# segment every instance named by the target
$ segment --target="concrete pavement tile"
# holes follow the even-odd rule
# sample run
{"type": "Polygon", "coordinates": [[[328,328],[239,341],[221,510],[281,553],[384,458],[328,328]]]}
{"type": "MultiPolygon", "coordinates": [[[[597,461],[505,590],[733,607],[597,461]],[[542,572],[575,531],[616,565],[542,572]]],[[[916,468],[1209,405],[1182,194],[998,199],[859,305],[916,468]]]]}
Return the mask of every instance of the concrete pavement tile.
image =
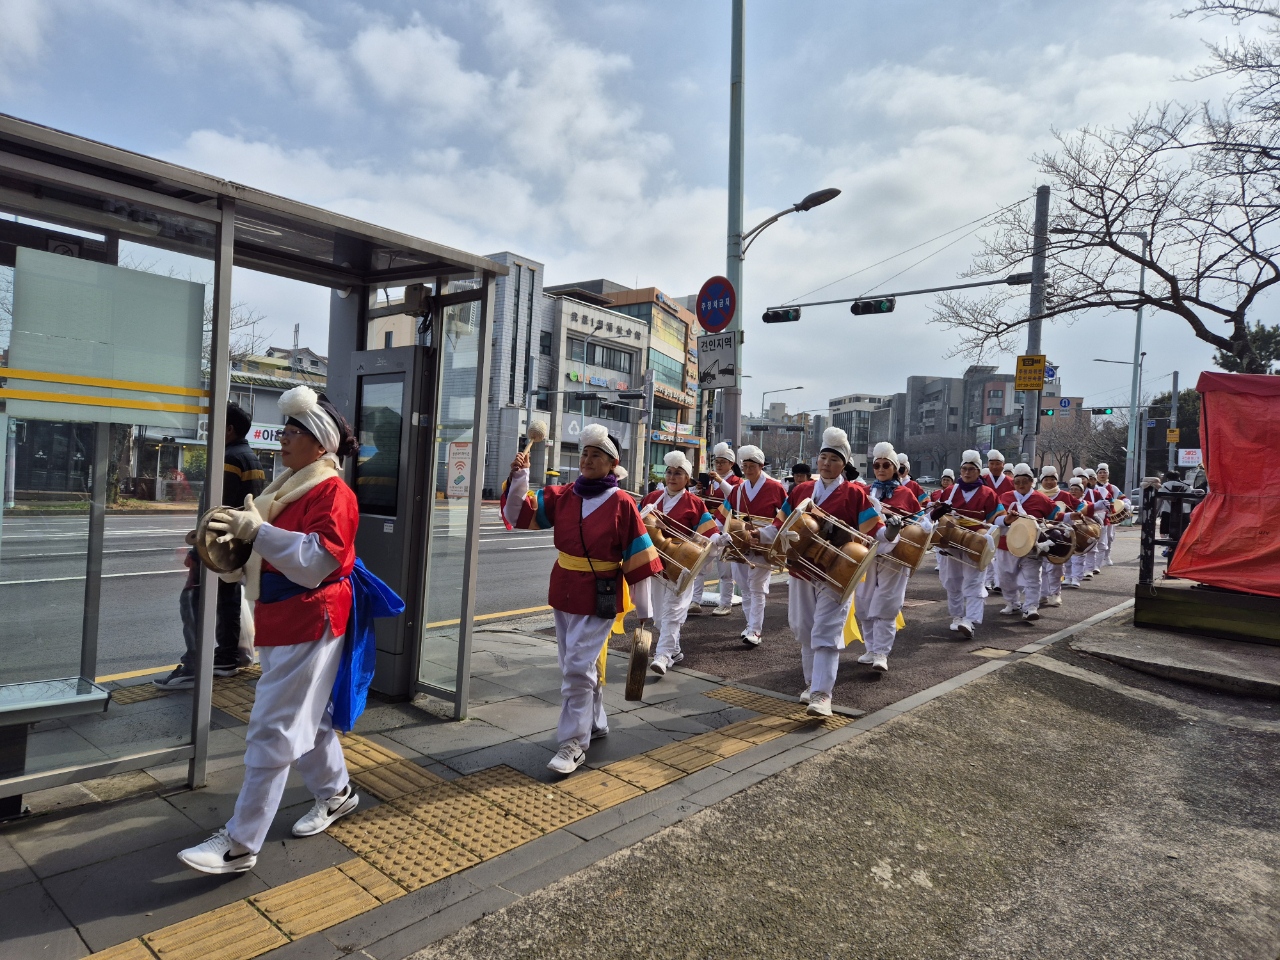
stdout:
{"type": "Polygon", "coordinates": [[[507,880],[581,845],[585,841],[565,830],[556,830],[469,869],[465,873],[465,879],[479,889],[502,884],[507,880]]]}
{"type": "Polygon", "coordinates": [[[657,708],[669,713],[681,716],[697,717],[706,714],[713,714],[729,709],[729,705],[722,701],[699,693],[685,695],[673,700],[663,701],[657,708]]]}
{"type": "Polygon", "coordinates": [[[491,703],[495,703],[521,696],[521,692],[508,686],[474,675],[470,680],[468,693],[469,709],[475,707],[491,703]]]}
{"type": "Polygon", "coordinates": [[[610,855],[618,849],[617,845],[600,835],[591,840],[506,881],[498,888],[523,896],[547,886],[610,855]]]}
{"type": "Polygon", "coordinates": [[[585,840],[591,840],[623,825],[683,799],[685,795],[683,791],[671,789],[677,784],[671,785],[643,794],[563,828],[567,831],[585,840]]]}
{"type": "Polygon", "coordinates": [[[383,733],[405,726],[413,726],[421,723],[432,715],[408,702],[386,703],[371,700],[365,711],[357,721],[353,732],[366,737],[373,733],[383,733]]]}
{"type": "Polygon", "coordinates": [[[416,759],[423,756],[420,752],[406,745],[393,740],[384,733],[367,733],[362,735],[369,741],[406,759],[416,759]]]}
{"type": "Polygon", "coordinates": [[[45,960],[77,960],[92,953],[54,901],[39,884],[30,883],[0,892],[0,917],[3,917],[3,935],[0,939],[0,960],[31,960],[36,957],[45,960]]]}
{"type": "Polygon", "coordinates": [[[587,766],[597,768],[621,759],[625,759],[642,753],[661,745],[665,742],[657,731],[639,731],[635,729],[614,730],[611,724],[611,731],[608,737],[601,739],[593,739],[587,755],[587,766]]]}
{"type": "Polygon", "coordinates": [[[870,730],[902,714],[902,712],[890,707],[886,707],[858,719],[843,729],[857,729],[865,731],[870,730]]]}
{"type": "Polygon", "coordinates": [[[448,766],[462,774],[472,773],[494,766],[505,764],[539,780],[546,781],[553,775],[545,767],[556,751],[529,740],[519,739],[502,743],[471,752],[450,755],[445,761],[448,766]]]}
{"type": "Polygon", "coordinates": [[[70,727],[64,725],[38,730],[29,734],[27,746],[27,772],[98,762],[108,758],[106,753],[70,727]]]}
{"type": "Polygon", "coordinates": [[[518,736],[529,736],[556,728],[559,718],[561,706],[550,704],[540,698],[529,696],[519,696],[498,702],[479,706],[469,711],[471,717],[509,731],[518,736]]]}
{"type": "Polygon", "coordinates": [[[323,937],[319,932],[273,949],[269,954],[270,960],[339,960],[349,955],[323,937]]]}
{"type": "Polygon", "coordinates": [[[740,707],[729,707],[714,713],[703,714],[699,717],[700,721],[713,730],[719,729],[734,723],[759,717],[755,712],[740,707]]]}
{"type": "Polygon", "coordinates": [[[45,878],[119,856],[124,853],[186,836],[199,829],[193,822],[164,800],[154,795],[82,810],[28,824],[18,824],[6,834],[9,842],[38,877],[45,878]]]}
{"type": "MultiPolygon", "coordinates": [[[[204,829],[212,831],[226,824],[233,812],[236,799],[243,781],[244,767],[240,766],[207,774],[205,787],[191,791],[181,791],[167,795],[164,799],[183,814],[204,829]]],[[[310,800],[310,795],[303,783],[301,776],[295,771],[290,771],[281,805],[291,807],[310,800]]]]}
{"type": "Polygon", "coordinates": [[[688,797],[691,802],[706,806],[710,806],[723,800],[765,779],[762,775],[747,770],[734,775],[688,797]]]}
{"type": "Polygon", "coordinates": [[[4,836],[0,836],[0,891],[5,890],[34,881],[37,877],[26,864],[4,836]]]}
{"type": "Polygon", "coordinates": [[[367,949],[368,954],[378,960],[401,960],[443,937],[453,933],[465,926],[516,901],[518,897],[499,887],[494,887],[480,892],[388,937],[370,944],[367,949]]]}
{"type": "Polygon", "coordinates": [[[842,728],[825,734],[809,742],[806,746],[820,752],[849,741],[863,734],[867,731],[858,728],[852,724],[842,728]]]}
{"type": "Polygon", "coordinates": [[[734,773],[751,768],[771,757],[798,746],[798,742],[789,735],[762,744],[756,745],[751,749],[719,761],[718,767],[734,773]]]}
{"type": "Polygon", "coordinates": [[[267,887],[275,887],[350,860],[352,856],[351,851],[335,839],[324,834],[301,838],[292,836],[292,825],[312,807],[312,800],[283,809],[278,812],[267,835],[256,866],[251,872],[263,881],[267,887]]]}
{"type": "Polygon", "coordinates": [[[718,684],[722,684],[726,681],[721,677],[682,666],[677,668],[678,672],[699,679],[718,684]]]}
{"type": "Polygon", "coordinates": [[[689,795],[732,775],[732,771],[727,770],[717,765],[704,768],[683,778],[680,782],[681,786],[689,795]]]}
{"type": "Polygon", "coordinates": [[[45,889],[75,926],[92,951],[101,950],[268,889],[262,880],[251,873],[212,877],[192,871],[176,858],[182,848],[204,841],[209,833],[201,831],[53,877],[44,882],[45,889]]]}
{"type": "Polygon", "coordinates": [[[432,720],[417,726],[400,728],[385,734],[393,743],[401,744],[435,760],[443,760],[453,755],[464,753],[516,739],[516,735],[507,730],[494,726],[479,720],[469,719],[464,721],[452,721],[432,720]]]}
{"type": "MultiPolygon", "coordinates": [[[[376,941],[387,937],[474,895],[480,890],[459,873],[437,881],[380,907],[327,929],[319,934],[348,955],[376,941]]],[[[370,954],[381,960],[381,954],[370,954]]],[[[413,949],[420,949],[424,942],[413,949]]]]}
{"type": "Polygon", "coordinates": [[[821,751],[804,746],[794,747],[765,760],[747,769],[750,772],[769,776],[773,775],[815,755],[821,751]]]}
{"type": "Polygon", "coordinates": [[[666,825],[670,825],[681,821],[703,809],[703,805],[693,801],[689,798],[685,798],[658,809],[648,816],[666,825]]]}
{"type": "Polygon", "coordinates": [[[629,847],[666,828],[669,824],[660,819],[655,814],[650,814],[615,828],[602,836],[603,839],[621,849],[629,847]]]}

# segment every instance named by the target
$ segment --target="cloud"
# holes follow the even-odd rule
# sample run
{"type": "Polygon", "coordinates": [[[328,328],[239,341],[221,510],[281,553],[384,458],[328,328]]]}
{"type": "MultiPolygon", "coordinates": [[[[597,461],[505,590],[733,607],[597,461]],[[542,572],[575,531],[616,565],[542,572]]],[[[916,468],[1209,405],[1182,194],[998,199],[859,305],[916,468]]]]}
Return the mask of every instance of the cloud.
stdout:
{"type": "Polygon", "coordinates": [[[460,64],[461,43],[426,24],[415,15],[407,25],[399,28],[384,24],[369,27],[361,31],[351,46],[351,58],[373,90],[387,103],[412,108],[415,122],[485,122],[493,84],[492,79],[479,72],[464,69],[460,64]]]}
{"type": "Polygon", "coordinates": [[[47,3],[37,0],[0,0],[0,23],[3,27],[0,31],[0,93],[5,93],[19,84],[23,71],[37,63],[45,48],[45,37],[53,12],[47,3]]]}

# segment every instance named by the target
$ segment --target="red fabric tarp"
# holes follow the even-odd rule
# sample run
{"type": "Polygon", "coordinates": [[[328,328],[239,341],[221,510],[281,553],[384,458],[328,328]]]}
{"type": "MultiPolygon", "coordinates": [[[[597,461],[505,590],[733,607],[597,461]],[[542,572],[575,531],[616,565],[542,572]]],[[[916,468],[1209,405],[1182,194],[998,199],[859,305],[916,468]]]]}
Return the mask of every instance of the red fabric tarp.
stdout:
{"type": "Polygon", "coordinates": [[[1280,598],[1280,376],[1202,373],[1196,387],[1201,396],[1201,444],[1210,492],[1194,512],[1168,569],[1171,575],[1219,587],[1280,598]]]}

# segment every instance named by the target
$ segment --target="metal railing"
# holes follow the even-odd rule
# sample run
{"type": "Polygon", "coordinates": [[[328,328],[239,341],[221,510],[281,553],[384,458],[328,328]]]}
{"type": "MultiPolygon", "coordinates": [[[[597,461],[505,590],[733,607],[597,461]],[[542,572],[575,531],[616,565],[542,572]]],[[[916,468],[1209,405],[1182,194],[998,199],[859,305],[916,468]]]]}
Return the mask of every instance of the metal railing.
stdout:
{"type": "Polygon", "coordinates": [[[1183,508],[1189,502],[1192,511],[1201,502],[1206,494],[1206,490],[1192,489],[1181,491],[1162,491],[1157,486],[1143,486],[1141,504],[1141,534],[1138,585],[1151,586],[1155,578],[1155,550],[1157,546],[1176,548],[1185,530],[1190,517],[1190,511],[1183,508]],[[1169,503],[1169,519],[1167,536],[1157,536],[1157,527],[1161,503],[1169,503]]]}

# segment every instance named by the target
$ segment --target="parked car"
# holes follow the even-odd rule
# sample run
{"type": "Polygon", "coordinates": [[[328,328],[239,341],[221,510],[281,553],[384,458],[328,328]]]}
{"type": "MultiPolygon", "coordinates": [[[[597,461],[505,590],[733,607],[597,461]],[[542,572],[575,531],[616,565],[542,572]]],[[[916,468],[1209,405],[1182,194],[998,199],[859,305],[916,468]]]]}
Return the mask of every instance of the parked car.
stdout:
{"type": "Polygon", "coordinates": [[[923,476],[915,478],[919,484],[936,484],[940,483],[940,479],[932,476],[923,476]]]}

